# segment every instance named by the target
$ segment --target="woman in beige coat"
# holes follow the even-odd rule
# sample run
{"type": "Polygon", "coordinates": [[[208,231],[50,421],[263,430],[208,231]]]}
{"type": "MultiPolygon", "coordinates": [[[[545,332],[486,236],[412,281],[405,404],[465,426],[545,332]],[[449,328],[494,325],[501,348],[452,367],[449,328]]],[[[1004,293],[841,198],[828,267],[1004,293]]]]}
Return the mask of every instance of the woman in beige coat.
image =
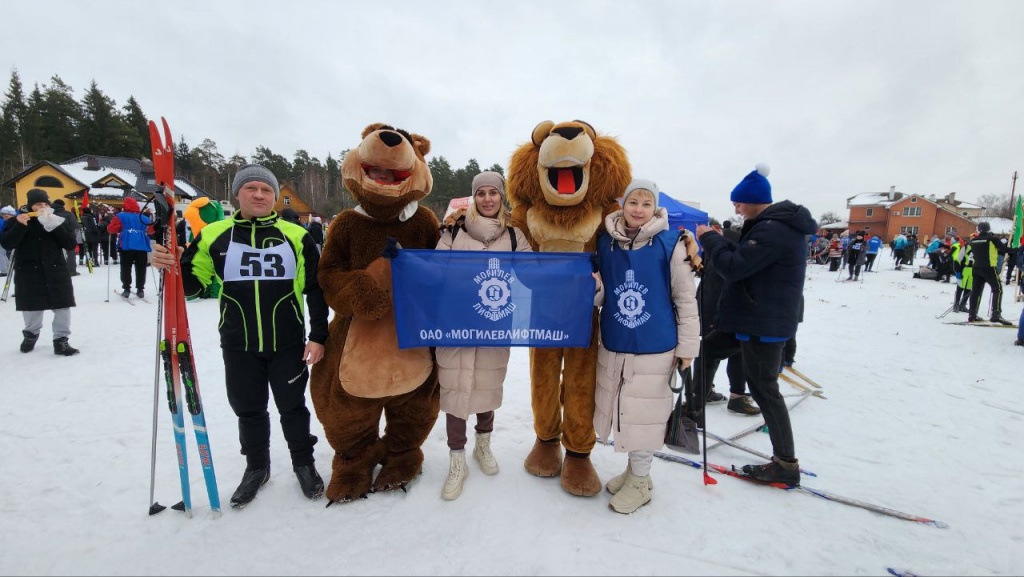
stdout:
{"type": "MultiPolygon", "coordinates": [[[[445,412],[450,459],[450,469],[442,490],[442,499],[453,500],[460,497],[468,471],[464,449],[467,441],[467,421],[470,414],[477,414],[474,455],[484,475],[494,475],[500,470],[489,445],[494,421],[494,410],[501,406],[504,380],[510,355],[509,347],[455,348],[437,347],[436,352],[441,390],[439,407],[445,412]]],[[[520,230],[509,225],[510,214],[505,202],[504,179],[499,173],[486,171],[477,175],[472,182],[473,197],[464,219],[458,214],[445,221],[452,224],[450,232],[443,232],[436,250],[504,251],[532,251],[528,241],[520,230]]]]}
{"type": "Polygon", "coordinates": [[[662,448],[673,397],[669,385],[670,374],[678,367],[687,368],[699,351],[700,338],[695,278],[695,270],[700,263],[695,242],[689,233],[668,230],[667,210],[658,207],[656,183],[635,178],[627,188],[622,201],[623,209],[606,216],[605,232],[599,235],[597,251],[599,279],[595,303],[601,307],[601,338],[598,353],[596,402],[594,422],[597,435],[606,442],[614,435],[615,451],[629,453],[626,471],[607,482],[606,489],[613,494],[609,506],[617,512],[630,513],[652,500],[650,470],[654,452],[662,448]]]}

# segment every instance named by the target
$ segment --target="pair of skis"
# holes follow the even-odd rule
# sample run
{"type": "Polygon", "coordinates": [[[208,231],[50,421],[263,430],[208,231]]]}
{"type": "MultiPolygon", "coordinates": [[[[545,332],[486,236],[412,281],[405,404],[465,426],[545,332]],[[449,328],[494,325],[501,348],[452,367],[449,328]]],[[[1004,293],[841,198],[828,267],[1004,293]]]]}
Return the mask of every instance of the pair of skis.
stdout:
{"type": "MultiPolygon", "coordinates": [[[[177,260],[178,248],[175,230],[176,219],[174,189],[174,148],[169,127],[165,119],[161,119],[163,127],[163,139],[155,121],[148,122],[152,147],[154,171],[157,183],[163,186],[163,201],[157,199],[157,213],[166,212],[166,226],[163,231],[163,244],[175,258],[174,265],[164,270],[160,278],[158,326],[162,318],[163,335],[158,340],[158,357],[163,363],[167,400],[171,414],[183,501],[171,507],[184,512],[190,518],[192,507],[187,457],[184,412],[186,405],[191,416],[211,509],[216,514],[220,514],[220,503],[206,423],[196,374],[180,265],[177,260]]],[[[154,400],[153,471],[155,475],[156,409],[158,395],[158,387],[155,382],[154,400]]],[[[158,513],[165,508],[155,501],[151,483],[150,502],[150,515],[158,513]]]]}
{"type": "Polygon", "coordinates": [[[855,499],[838,495],[830,492],[801,485],[797,486],[791,486],[779,483],[771,483],[758,480],[743,473],[734,466],[728,467],[711,463],[702,463],[680,455],[659,452],[655,452],[655,456],[661,459],[686,465],[699,469],[706,467],[713,472],[744,480],[759,485],[801,493],[827,500],[871,511],[885,515],[926,525],[930,525],[940,528],[948,528],[948,523],[929,518],[910,514],[886,507],[855,499]]]}
{"type": "Polygon", "coordinates": [[[805,392],[818,398],[827,399],[820,390],[822,387],[818,383],[791,366],[784,366],[778,375],[780,380],[784,381],[805,392]]]}

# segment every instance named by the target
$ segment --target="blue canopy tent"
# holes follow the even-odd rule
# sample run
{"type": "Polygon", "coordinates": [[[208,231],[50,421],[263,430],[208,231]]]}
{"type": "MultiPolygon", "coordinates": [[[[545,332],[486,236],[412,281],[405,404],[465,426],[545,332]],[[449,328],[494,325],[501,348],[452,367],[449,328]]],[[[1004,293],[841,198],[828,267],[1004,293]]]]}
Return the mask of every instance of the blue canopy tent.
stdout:
{"type": "Polygon", "coordinates": [[[682,226],[692,233],[699,224],[709,225],[709,218],[708,213],[692,207],[674,199],[663,192],[659,192],[659,206],[666,208],[668,213],[669,225],[669,230],[677,230],[682,226]]]}

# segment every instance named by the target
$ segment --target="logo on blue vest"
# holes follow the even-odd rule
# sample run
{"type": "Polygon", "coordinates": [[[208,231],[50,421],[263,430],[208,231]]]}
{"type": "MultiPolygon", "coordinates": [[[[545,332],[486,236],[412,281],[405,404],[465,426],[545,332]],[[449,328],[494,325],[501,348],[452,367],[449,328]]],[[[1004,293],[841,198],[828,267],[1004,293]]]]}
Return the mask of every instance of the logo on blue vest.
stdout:
{"type": "Polygon", "coordinates": [[[633,329],[646,323],[651,317],[650,313],[644,310],[646,303],[643,297],[650,289],[639,283],[635,282],[635,272],[631,269],[626,271],[625,282],[614,289],[614,294],[618,297],[617,302],[618,310],[613,317],[620,323],[628,328],[633,329]]]}
{"type": "Polygon", "coordinates": [[[516,307],[514,303],[509,302],[511,294],[510,285],[516,279],[509,273],[500,269],[500,258],[489,258],[488,263],[488,269],[476,275],[473,280],[479,285],[478,295],[480,299],[479,303],[474,304],[473,309],[482,316],[492,321],[497,321],[512,314],[516,307]]]}

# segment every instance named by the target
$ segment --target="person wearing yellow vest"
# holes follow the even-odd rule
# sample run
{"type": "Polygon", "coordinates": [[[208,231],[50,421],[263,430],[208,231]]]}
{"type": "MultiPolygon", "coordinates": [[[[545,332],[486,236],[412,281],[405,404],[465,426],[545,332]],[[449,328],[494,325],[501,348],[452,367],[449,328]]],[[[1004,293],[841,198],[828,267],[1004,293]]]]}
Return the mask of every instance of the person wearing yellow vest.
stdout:
{"type": "Polygon", "coordinates": [[[1001,310],[1002,288],[996,268],[997,259],[1000,254],[1013,255],[1014,251],[1009,249],[992,234],[990,224],[986,222],[980,222],[977,227],[978,235],[970,243],[970,249],[974,256],[974,275],[981,283],[977,288],[972,290],[971,303],[968,322],[979,322],[978,311],[984,284],[990,285],[992,295],[991,322],[1009,325],[1013,323],[1001,317],[1001,310]]]}

